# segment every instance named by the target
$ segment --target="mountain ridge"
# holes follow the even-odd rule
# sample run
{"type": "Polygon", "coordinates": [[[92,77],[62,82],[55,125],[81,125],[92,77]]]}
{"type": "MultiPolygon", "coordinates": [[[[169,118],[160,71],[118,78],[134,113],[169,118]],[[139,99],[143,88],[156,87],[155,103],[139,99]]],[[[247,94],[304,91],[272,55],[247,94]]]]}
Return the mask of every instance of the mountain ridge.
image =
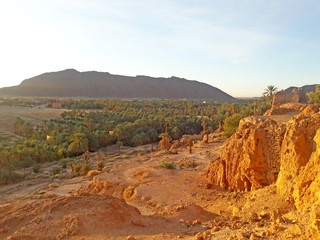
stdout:
{"type": "Polygon", "coordinates": [[[292,86],[284,90],[287,94],[291,93],[294,89],[299,89],[301,88],[303,93],[305,94],[309,92],[314,92],[317,84],[312,84],[308,85],[303,85],[302,87],[298,87],[292,86]]]}
{"type": "Polygon", "coordinates": [[[160,99],[198,99],[224,101],[233,101],[237,99],[219,89],[208,84],[194,80],[189,80],[173,76],[169,78],[160,77],[156,78],[142,75],[132,76],[114,75],[107,72],[88,71],[84,72],[80,72],[74,69],[67,69],[62,71],[44,73],[34,77],[23,80],[18,86],[0,88],[0,96],[28,96],[51,97],[82,97],[105,98],[139,98],[143,99],[147,98],[160,99]]]}

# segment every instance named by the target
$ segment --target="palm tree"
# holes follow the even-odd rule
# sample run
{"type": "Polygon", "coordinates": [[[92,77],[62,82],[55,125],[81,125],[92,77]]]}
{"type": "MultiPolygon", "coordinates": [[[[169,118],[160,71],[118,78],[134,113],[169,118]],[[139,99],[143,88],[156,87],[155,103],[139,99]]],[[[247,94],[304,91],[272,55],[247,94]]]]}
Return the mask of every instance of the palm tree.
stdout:
{"type": "Polygon", "coordinates": [[[271,106],[273,103],[272,104],[273,100],[273,96],[276,91],[277,91],[277,87],[273,86],[274,85],[269,85],[265,90],[264,94],[263,92],[264,95],[263,95],[266,99],[268,104],[271,106]]]}
{"type": "Polygon", "coordinates": [[[85,134],[83,133],[75,133],[70,137],[71,143],[68,148],[68,150],[74,153],[83,153],[89,150],[89,142],[85,134]]]}
{"type": "Polygon", "coordinates": [[[263,92],[264,95],[269,97],[272,96],[273,96],[273,94],[277,91],[277,87],[273,86],[274,85],[269,85],[265,90],[264,94],[263,92]]]}
{"type": "Polygon", "coordinates": [[[191,155],[192,151],[192,147],[194,144],[194,139],[195,138],[191,137],[188,139],[188,143],[187,141],[189,148],[189,152],[191,155]]]}
{"type": "Polygon", "coordinates": [[[205,119],[203,119],[201,126],[203,127],[202,136],[203,139],[204,135],[206,135],[206,139],[205,142],[208,143],[208,139],[209,131],[205,128],[207,127],[207,123],[205,119]]]}
{"type": "Polygon", "coordinates": [[[123,147],[123,142],[121,141],[117,141],[116,144],[118,147],[118,151],[120,155],[120,149],[122,145],[123,147]]]}

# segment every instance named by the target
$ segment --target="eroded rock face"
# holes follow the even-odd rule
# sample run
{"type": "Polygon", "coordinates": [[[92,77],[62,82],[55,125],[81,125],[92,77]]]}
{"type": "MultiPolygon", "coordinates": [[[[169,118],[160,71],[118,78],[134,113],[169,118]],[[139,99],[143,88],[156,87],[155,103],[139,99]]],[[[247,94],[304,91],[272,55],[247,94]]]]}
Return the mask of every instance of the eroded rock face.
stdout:
{"type": "Polygon", "coordinates": [[[294,201],[292,194],[302,169],[308,163],[310,158],[316,147],[314,140],[315,135],[317,130],[320,126],[320,114],[308,115],[300,114],[292,119],[286,124],[286,128],[287,128],[281,148],[281,164],[279,176],[277,180],[277,191],[283,196],[292,201],[294,201]]]}
{"type": "Polygon", "coordinates": [[[273,120],[260,117],[249,117],[240,121],[238,132],[229,138],[226,142],[224,148],[220,157],[212,161],[208,167],[207,172],[207,178],[210,183],[226,188],[232,191],[243,191],[255,189],[268,185],[276,181],[280,166],[280,148],[285,129],[283,124],[279,124],[273,120]]]}
{"type": "MultiPolygon", "coordinates": [[[[301,210],[309,210],[312,206],[314,204],[318,202],[319,206],[320,198],[320,129],[318,129],[314,138],[314,144],[316,145],[315,149],[312,153],[310,159],[306,164],[305,167],[301,168],[299,175],[296,178],[296,182],[293,191],[292,196],[294,200],[296,207],[301,210]]],[[[316,218],[320,219],[320,215],[316,218]]]]}
{"type": "MultiPolygon", "coordinates": [[[[307,106],[301,113],[294,117],[286,123],[279,123],[275,121],[261,117],[256,119],[252,117],[243,119],[240,123],[238,132],[229,138],[226,142],[220,157],[212,161],[209,165],[207,171],[207,178],[210,183],[234,191],[241,191],[257,189],[262,186],[268,185],[276,181],[277,191],[284,198],[295,204],[298,210],[308,211],[314,208],[315,205],[320,206],[320,113],[316,113],[320,107],[316,106],[307,106]]],[[[320,223],[320,217],[318,216],[314,219],[320,223]]]]}

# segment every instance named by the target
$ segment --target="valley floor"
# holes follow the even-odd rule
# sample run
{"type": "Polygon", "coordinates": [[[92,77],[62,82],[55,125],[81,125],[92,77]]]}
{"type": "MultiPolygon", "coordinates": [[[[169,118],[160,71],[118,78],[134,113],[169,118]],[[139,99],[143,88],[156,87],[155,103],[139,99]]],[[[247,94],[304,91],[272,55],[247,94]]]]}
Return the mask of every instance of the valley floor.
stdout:
{"type": "MultiPolygon", "coordinates": [[[[201,143],[194,147],[192,153],[185,147],[177,148],[177,154],[165,154],[159,150],[146,154],[135,154],[149,146],[121,150],[126,158],[109,161],[101,173],[92,177],[56,178],[50,183],[47,178],[42,177],[16,184],[0,187],[0,239],[112,239],[116,240],[125,239],[246,239],[310,239],[310,236],[304,235],[303,216],[298,216],[293,205],[280,198],[276,193],[276,189],[273,185],[251,192],[233,193],[207,184],[205,177],[207,166],[210,160],[218,156],[221,151],[224,140],[217,136],[208,143],[201,143]],[[171,162],[175,165],[175,169],[162,168],[158,166],[160,162],[171,162]],[[184,167],[193,162],[197,165],[192,167],[184,167]]],[[[92,163],[96,159],[92,155],[92,163]]]]}

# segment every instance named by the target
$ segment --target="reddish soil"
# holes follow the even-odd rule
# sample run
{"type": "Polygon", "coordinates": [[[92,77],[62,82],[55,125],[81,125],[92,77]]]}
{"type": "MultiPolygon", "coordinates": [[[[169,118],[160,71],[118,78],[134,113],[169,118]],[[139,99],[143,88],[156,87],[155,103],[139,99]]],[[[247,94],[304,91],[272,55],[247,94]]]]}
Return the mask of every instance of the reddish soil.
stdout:
{"type": "MultiPolygon", "coordinates": [[[[57,178],[48,183],[48,178],[39,178],[14,185],[0,186],[0,239],[116,239],[146,239],[255,239],[310,239],[311,236],[303,235],[304,217],[297,215],[293,205],[289,203],[276,194],[276,187],[272,185],[265,188],[250,192],[230,192],[207,184],[205,178],[206,168],[211,159],[219,155],[223,145],[224,139],[216,136],[208,144],[200,143],[195,146],[191,155],[187,147],[179,148],[177,154],[164,154],[160,151],[144,154],[135,154],[151,146],[147,146],[133,149],[125,148],[122,151],[124,158],[104,158],[106,165],[101,173],[93,177],[57,178]],[[159,168],[159,162],[171,162],[175,165],[174,169],[159,168]],[[194,162],[197,166],[191,167],[180,167],[181,162],[188,163],[194,162]]],[[[92,155],[92,162],[96,161],[92,155]]]]}

